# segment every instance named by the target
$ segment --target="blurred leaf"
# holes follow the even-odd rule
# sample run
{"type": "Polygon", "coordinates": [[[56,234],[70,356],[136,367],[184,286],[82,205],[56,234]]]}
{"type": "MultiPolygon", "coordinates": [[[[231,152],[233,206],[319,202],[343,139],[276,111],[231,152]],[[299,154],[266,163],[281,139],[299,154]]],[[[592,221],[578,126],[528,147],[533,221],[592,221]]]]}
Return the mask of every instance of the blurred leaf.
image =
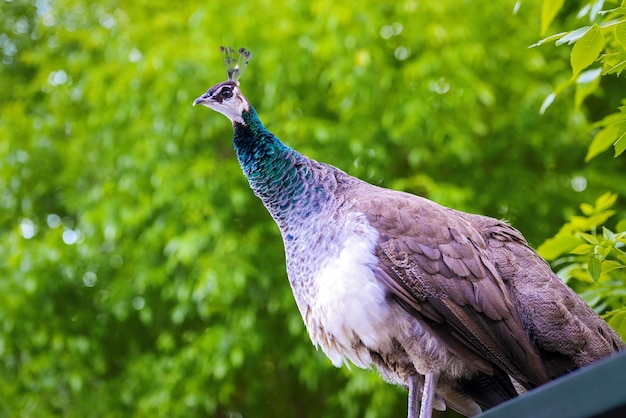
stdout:
{"type": "Polygon", "coordinates": [[[573,235],[558,235],[545,241],[539,246],[537,250],[540,256],[547,260],[553,260],[565,253],[570,252],[579,246],[581,241],[573,235]]]}
{"type": "Polygon", "coordinates": [[[626,341],[626,308],[623,308],[616,311],[611,312],[608,321],[609,325],[618,332],[622,339],[626,341]]]}
{"type": "Polygon", "coordinates": [[[626,148],[626,123],[625,123],[621,125],[622,130],[620,133],[618,130],[618,139],[615,141],[614,146],[615,148],[615,152],[614,156],[616,157],[622,154],[626,148]]]}
{"type": "Polygon", "coordinates": [[[580,209],[584,215],[589,216],[593,215],[595,213],[596,209],[593,205],[586,203],[582,203],[579,207],[580,207],[580,209]]]}
{"type": "Polygon", "coordinates": [[[541,28],[540,32],[543,37],[546,34],[552,22],[564,4],[564,0],[543,0],[542,4],[541,13],[541,28]]]}
{"type": "Polygon", "coordinates": [[[617,193],[607,192],[597,198],[595,203],[596,207],[596,211],[601,212],[610,209],[617,201],[618,197],[617,193]]]}
{"type": "Polygon", "coordinates": [[[541,105],[539,113],[543,115],[547,109],[554,101],[556,97],[556,93],[555,92],[551,92],[551,93],[547,95],[541,105]]]}
{"type": "Polygon", "coordinates": [[[600,77],[602,72],[602,68],[597,68],[582,72],[578,77],[576,81],[575,104],[576,109],[579,109],[586,97],[594,93],[597,89],[600,81],[600,77]]]}

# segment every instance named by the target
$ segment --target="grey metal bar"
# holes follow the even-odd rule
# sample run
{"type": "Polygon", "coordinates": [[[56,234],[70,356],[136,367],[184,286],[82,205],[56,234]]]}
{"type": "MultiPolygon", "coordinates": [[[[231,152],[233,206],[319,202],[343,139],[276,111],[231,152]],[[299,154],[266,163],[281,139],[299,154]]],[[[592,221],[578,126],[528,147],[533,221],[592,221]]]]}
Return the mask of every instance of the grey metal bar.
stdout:
{"type": "Polygon", "coordinates": [[[481,418],[616,418],[626,418],[626,351],[625,351],[578,370],[533,390],[517,398],[489,410],[477,416],[481,418]]]}

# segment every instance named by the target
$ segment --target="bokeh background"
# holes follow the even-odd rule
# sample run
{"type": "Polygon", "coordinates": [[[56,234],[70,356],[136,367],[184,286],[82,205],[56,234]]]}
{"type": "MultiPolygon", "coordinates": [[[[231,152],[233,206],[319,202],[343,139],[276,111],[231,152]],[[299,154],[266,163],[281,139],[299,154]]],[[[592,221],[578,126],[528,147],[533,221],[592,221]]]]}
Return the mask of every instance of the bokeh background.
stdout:
{"type": "MultiPolygon", "coordinates": [[[[606,151],[587,164],[583,161],[592,135],[590,124],[618,108],[626,90],[624,78],[608,77],[576,107],[573,88],[563,90],[542,115],[540,109],[549,93],[571,76],[568,45],[527,48],[539,40],[542,1],[379,1],[164,1],[0,0],[0,400],[0,417],[401,417],[406,411],[406,391],[383,382],[375,372],[333,367],[310,343],[287,283],[281,239],[269,215],[250,191],[233,154],[229,120],[205,108],[191,108],[192,100],[226,77],[218,46],[248,47],[254,55],[240,83],[267,128],[293,148],[375,184],[416,193],[457,209],[508,219],[537,247],[554,234],[586,203],[611,190],[619,196],[613,208],[618,219],[626,214],[625,162],[606,151]]],[[[575,17],[583,2],[569,2],[550,26],[550,34],[588,24],[575,17]]]]}

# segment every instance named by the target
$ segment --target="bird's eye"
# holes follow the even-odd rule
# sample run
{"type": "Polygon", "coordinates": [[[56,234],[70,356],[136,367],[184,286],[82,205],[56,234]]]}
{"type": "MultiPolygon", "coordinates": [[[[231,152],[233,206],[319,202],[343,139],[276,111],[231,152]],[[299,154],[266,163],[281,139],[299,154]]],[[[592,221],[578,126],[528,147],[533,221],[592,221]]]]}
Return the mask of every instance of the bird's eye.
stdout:
{"type": "Polygon", "coordinates": [[[231,97],[232,97],[233,93],[231,89],[229,88],[223,88],[220,95],[221,95],[223,99],[227,99],[231,97]]]}

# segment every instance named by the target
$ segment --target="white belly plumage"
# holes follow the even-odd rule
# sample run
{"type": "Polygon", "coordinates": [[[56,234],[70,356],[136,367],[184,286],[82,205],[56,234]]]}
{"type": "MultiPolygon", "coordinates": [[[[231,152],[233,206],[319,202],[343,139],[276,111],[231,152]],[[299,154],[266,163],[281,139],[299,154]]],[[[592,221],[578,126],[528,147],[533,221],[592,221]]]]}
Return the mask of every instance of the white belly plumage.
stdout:
{"type": "Polygon", "coordinates": [[[336,367],[349,360],[359,367],[368,368],[371,362],[368,348],[377,351],[388,349],[390,342],[389,327],[390,311],[384,287],[376,278],[372,270],[378,261],[373,253],[378,235],[377,231],[372,228],[361,215],[345,225],[347,229],[345,239],[337,256],[328,260],[326,264],[315,274],[314,280],[317,290],[314,299],[310,305],[305,320],[313,344],[320,346],[336,367]]]}

